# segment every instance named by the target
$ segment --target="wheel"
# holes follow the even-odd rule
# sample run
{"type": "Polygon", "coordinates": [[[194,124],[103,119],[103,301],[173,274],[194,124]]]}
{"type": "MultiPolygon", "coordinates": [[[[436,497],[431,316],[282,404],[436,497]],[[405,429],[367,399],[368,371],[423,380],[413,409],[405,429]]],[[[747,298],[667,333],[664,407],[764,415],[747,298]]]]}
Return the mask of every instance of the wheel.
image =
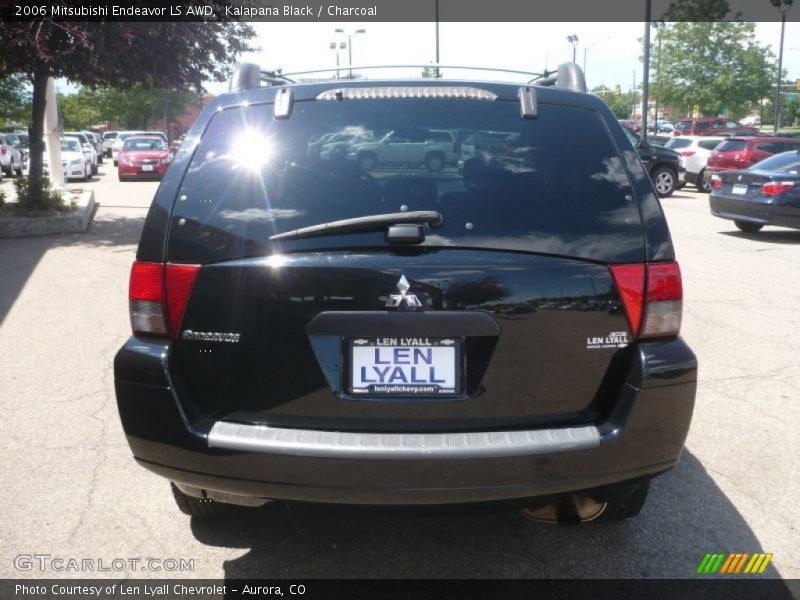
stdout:
{"type": "Polygon", "coordinates": [[[736,220],[734,223],[738,229],[744,232],[751,233],[755,233],[762,229],[764,225],[762,224],[744,221],[736,220]]]}
{"type": "Polygon", "coordinates": [[[117,160],[113,160],[113,166],[116,167],[118,166],[118,162],[117,160]]]}
{"type": "Polygon", "coordinates": [[[98,165],[95,163],[93,163],[91,169],[91,173],[92,175],[96,175],[98,172],[98,165]]]}
{"type": "Polygon", "coordinates": [[[359,158],[358,163],[361,169],[367,171],[371,171],[376,167],[377,163],[377,159],[375,155],[371,153],[363,153],[359,158]]]}
{"type": "Polygon", "coordinates": [[[651,175],[654,185],[659,197],[669,197],[675,190],[677,180],[677,176],[675,171],[669,167],[662,166],[656,168],[651,175]]]}
{"type": "Polygon", "coordinates": [[[705,177],[705,170],[702,170],[698,175],[696,186],[698,190],[703,193],[710,193],[713,187],[713,184],[710,178],[705,177]]]}
{"type": "Polygon", "coordinates": [[[15,174],[18,176],[22,176],[23,174],[23,165],[22,160],[21,160],[17,168],[16,170],[15,168],[15,174]]]}
{"type": "Polygon", "coordinates": [[[436,172],[440,171],[444,168],[445,162],[444,156],[440,153],[430,153],[425,160],[425,165],[428,170],[432,172],[436,172]]]}
{"type": "Polygon", "coordinates": [[[226,504],[213,501],[209,499],[197,498],[188,495],[179,490],[177,486],[171,482],[171,488],[174,499],[178,507],[184,514],[195,517],[206,518],[217,518],[229,514],[230,510],[230,506],[226,504]]]}
{"type": "Polygon", "coordinates": [[[608,500],[605,511],[596,519],[599,521],[619,521],[637,516],[641,511],[648,496],[650,481],[647,480],[637,486],[636,490],[628,496],[620,499],[608,500]]]}

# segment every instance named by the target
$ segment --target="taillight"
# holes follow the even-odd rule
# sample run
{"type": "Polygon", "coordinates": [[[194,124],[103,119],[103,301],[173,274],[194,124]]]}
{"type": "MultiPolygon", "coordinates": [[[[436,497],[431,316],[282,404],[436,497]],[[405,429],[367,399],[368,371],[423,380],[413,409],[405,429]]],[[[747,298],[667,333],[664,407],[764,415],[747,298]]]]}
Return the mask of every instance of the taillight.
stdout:
{"type": "Polygon", "coordinates": [[[616,265],[609,267],[621,297],[633,336],[637,339],[649,339],[679,335],[682,315],[682,281],[679,267],[676,261],[660,263],[616,265]]]}
{"type": "Polygon", "coordinates": [[[681,154],[686,157],[688,157],[692,156],[697,153],[694,151],[682,151],[681,154]]]}
{"type": "Polygon", "coordinates": [[[761,190],[762,194],[766,196],[777,196],[789,191],[793,188],[794,184],[791,182],[770,182],[762,185],[761,190]]]}
{"type": "Polygon", "coordinates": [[[7,147],[3,145],[4,146],[0,146],[0,155],[5,155],[8,153],[8,149],[7,147]]]}
{"type": "Polygon", "coordinates": [[[135,261],[132,266],[129,287],[129,307],[131,326],[134,334],[144,334],[177,337],[187,302],[196,278],[200,265],[187,265],[169,264],[135,261]]]}
{"type": "Polygon", "coordinates": [[[712,188],[717,190],[722,188],[722,180],[718,177],[712,177],[712,188]]]}

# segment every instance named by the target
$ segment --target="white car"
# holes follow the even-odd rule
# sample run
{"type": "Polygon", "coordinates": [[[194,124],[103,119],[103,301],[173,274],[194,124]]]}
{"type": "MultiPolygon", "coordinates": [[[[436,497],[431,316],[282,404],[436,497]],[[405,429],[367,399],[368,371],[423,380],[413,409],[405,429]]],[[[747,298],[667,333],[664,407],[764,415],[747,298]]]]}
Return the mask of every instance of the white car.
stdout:
{"type": "MultiPolygon", "coordinates": [[[[65,181],[72,179],[77,179],[85,181],[90,181],[92,174],[92,165],[91,160],[87,157],[80,141],[74,137],[66,137],[61,139],[60,144],[61,151],[62,169],[65,181]]],[[[43,157],[44,173],[49,176],[49,157],[47,147],[47,143],[45,140],[45,152],[43,157]]]]}
{"type": "Polygon", "coordinates": [[[92,168],[92,174],[97,174],[98,170],[98,155],[92,140],[83,132],[63,132],[63,138],[74,138],[79,141],[87,158],[90,160],[92,168]]]}
{"type": "Polygon", "coordinates": [[[144,134],[146,132],[139,130],[135,131],[131,130],[129,131],[122,131],[118,132],[116,138],[115,138],[111,148],[111,153],[114,167],[118,165],[118,156],[124,144],[125,139],[132,136],[144,134]]]}
{"type": "MultiPolygon", "coordinates": [[[[348,147],[346,158],[356,162],[364,171],[370,171],[381,165],[396,165],[406,167],[415,167],[422,164],[431,172],[441,171],[446,165],[456,163],[458,157],[455,151],[455,137],[451,131],[431,129],[405,132],[392,131],[379,140],[354,143],[348,147]]],[[[321,153],[325,154],[325,145],[321,153]]]]}
{"type": "Polygon", "coordinates": [[[680,153],[679,164],[686,170],[679,173],[679,180],[683,183],[689,183],[695,185],[699,191],[706,193],[711,191],[712,183],[709,177],[705,177],[705,171],[709,155],[715,149],[718,144],[728,138],[711,136],[682,136],[671,138],[664,146],[680,153]]]}

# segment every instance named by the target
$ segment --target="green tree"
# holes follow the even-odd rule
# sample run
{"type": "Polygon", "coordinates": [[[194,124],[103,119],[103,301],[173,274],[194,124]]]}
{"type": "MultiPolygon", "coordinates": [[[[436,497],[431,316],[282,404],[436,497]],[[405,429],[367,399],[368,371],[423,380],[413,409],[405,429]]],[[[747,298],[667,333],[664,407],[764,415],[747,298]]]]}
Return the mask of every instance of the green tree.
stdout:
{"type": "Polygon", "coordinates": [[[660,103],[671,105],[675,114],[689,114],[696,106],[701,113],[708,115],[726,114],[734,118],[744,116],[753,104],[769,94],[774,76],[773,55],[769,48],[760,47],[755,40],[755,25],[751,23],[729,22],[678,22],[669,24],[658,32],[662,46],[662,57],[655,50],[654,63],[656,71],[652,89],[660,92],[660,103]]]}
{"type": "MultiPolygon", "coordinates": [[[[33,209],[44,205],[42,170],[45,97],[48,77],[61,77],[91,87],[112,85],[123,90],[139,82],[150,88],[184,89],[193,88],[199,91],[206,79],[222,80],[228,76],[239,54],[252,49],[248,41],[256,35],[254,29],[245,23],[95,22],[55,22],[46,18],[23,23],[13,22],[1,23],[4,50],[0,60],[0,78],[16,74],[24,74],[33,86],[31,119],[30,194],[27,200],[33,209]]],[[[209,0],[206,4],[214,8],[219,15],[232,0],[209,0]]],[[[61,5],[76,7],[83,4],[83,0],[62,0],[61,5]]]]}
{"type": "Polygon", "coordinates": [[[0,78],[0,124],[13,123],[27,123],[30,117],[24,110],[30,106],[30,93],[29,86],[24,76],[20,75],[16,75],[4,78],[0,78]]]}
{"type": "Polygon", "coordinates": [[[591,90],[606,103],[618,119],[627,119],[631,118],[633,107],[633,94],[630,92],[616,95],[613,90],[609,89],[604,86],[600,86],[591,90]]]}

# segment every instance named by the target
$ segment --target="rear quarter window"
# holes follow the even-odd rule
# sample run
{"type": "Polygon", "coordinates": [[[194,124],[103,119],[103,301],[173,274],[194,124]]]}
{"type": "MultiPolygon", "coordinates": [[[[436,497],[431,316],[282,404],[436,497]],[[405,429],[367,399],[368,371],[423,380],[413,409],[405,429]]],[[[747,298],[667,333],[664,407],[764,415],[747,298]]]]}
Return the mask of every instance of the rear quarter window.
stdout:
{"type": "Polygon", "coordinates": [[[386,245],[382,232],[347,234],[271,244],[270,235],[339,219],[410,210],[437,210],[444,216],[444,227],[429,231],[424,246],[498,249],[587,258],[606,262],[643,260],[643,238],[639,213],[625,165],[638,160],[629,143],[619,149],[605,121],[593,110],[541,103],[538,119],[521,119],[518,102],[435,99],[382,99],[335,102],[311,101],[297,102],[289,119],[273,121],[271,104],[232,108],[215,114],[195,151],[174,204],[168,244],[168,259],[175,262],[209,262],[282,252],[328,248],[366,248],[386,245]],[[426,168],[424,147],[374,148],[383,142],[347,142],[345,152],[318,153],[314,142],[327,134],[343,131],[411,131],[418,129],[453,132],[469,129],[508,133],[506,142],[493,144],[463,161],[453,160],[437,171],[426,168]],[[362,149],[371,153],[368,161],[359,153],[362,149]]]}

